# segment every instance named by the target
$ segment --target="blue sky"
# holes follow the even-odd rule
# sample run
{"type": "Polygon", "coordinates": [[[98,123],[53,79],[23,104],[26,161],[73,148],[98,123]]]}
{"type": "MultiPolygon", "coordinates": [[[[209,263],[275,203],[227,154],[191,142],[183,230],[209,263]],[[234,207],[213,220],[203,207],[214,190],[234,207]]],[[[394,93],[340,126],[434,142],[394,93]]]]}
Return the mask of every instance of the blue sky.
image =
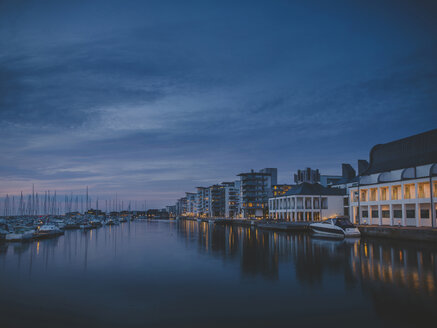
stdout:
{"type": "Polygon", "coordinates": [[[291,183],[294,171],[308,166],[321,169],[322,174],[339,174],[343,161],[355,165],[358,158],[367,159],[371,146],[435,128],[437,120],[437,7],[432,1],[107,1],[1,1],[0,9],[0,196],[30,190],[32,182],[40,190],[56,190],[60,193],[83,190],[88,185],[92,194],[102,199],[111,198],[116,192],[124,199],[147,199],[151,207],[159,207],[171,203],[196,186],[231,180],[240,172],[267,167],[278,167],[280,183],[291,183]]]}

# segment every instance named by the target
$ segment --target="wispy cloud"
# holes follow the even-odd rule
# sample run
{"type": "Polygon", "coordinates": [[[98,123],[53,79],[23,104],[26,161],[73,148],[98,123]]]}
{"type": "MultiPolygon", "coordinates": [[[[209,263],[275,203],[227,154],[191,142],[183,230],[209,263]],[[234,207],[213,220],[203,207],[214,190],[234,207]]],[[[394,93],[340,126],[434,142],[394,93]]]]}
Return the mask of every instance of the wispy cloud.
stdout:
{"type": "Polygon", "coordinates": [[[354,162],[358,158],[366,158],[371,145],[433,128],[436,120],[437,69],[435,64],[437,25],[432,18],[435,8],[429,3],[417,5],[412,2],[396,8],[391,17],[386,14],[390,1],[374,4],[354,4],[340,1],[323,9],[319,3],[296,4],[285,1],[216,2],[189,1],[182,5],[178,2],[139,2],[134,6],[115,1],[110,5],[61,2],[40,4],[3,2],[0,12],[0,149],[2,156],[0,167],[0,193],[15,192],[35,182],[41,189],[78,190],[88,185],[102,197],[116,192],[127,197],[153,200],[150,206],[163,206],[194,187],[234,179],[239,171],[270,166],[279,167],[282,182],[291,182],[291,172],[304,166],[318,167],[327,173],[338,173],[342,162],[354,162]],[[102,15],[92,14],[97,7],[102,15]]]}

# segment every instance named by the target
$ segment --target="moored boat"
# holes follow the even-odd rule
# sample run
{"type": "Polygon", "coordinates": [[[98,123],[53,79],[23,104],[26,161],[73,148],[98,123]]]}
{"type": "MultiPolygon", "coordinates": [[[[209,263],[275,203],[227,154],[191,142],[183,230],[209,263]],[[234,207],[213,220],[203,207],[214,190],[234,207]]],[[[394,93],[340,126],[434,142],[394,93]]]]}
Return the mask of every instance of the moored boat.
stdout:
{"type": "Polygon", "coordinates": [[[34,236],[37,238],[43,238],[56,236],[64,234],[64,231],[60,229],[56,226],[52,224],[44,224],[46,225],[38,226],[35,230],[34,236]]]}
{"type": "Polygon", "coordinates": [[[359,237],[361,234],[357,227],[352,224],[348,218],[344,217],[336,217],[332,218],[319,222],[310,224],[310,227],[313,232],[322,235],[341,237],[359,237]]]}

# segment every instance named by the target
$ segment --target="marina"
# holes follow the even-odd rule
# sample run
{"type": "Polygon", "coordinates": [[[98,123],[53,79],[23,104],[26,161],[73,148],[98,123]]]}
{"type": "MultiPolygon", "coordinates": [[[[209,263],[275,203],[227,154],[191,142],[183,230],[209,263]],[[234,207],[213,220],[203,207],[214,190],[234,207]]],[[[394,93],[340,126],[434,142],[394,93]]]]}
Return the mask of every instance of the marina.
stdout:
{"type": "Polygon", "coordinates": [[[139,219],[89,230],[65,230],[65,234],[55,238],[19,243],[0,243],[0,312],[3,327],[10,327],[31,325],[35,327],[58,327],[61,319],[63,327],[175,327],[204,327],[206,321],[210,327],[238,327],[245,326],[262,327],[338,325],[338,318],[329,314],[341,309],[343,321],[354,322],[355,327],[400,327],[423,326],[436,320],[437,292],[437,249],[435,245],[370,238],[335,240],[315,237],[307,232],[275,232],[251,226],[239,226],[215,224],[190,220],[143,220],[139,219]]]}
{"type": "Polygon", "coordinates": [[[35,240],[56,237],[64,234],[64,230],[80,229],[85,230],[95,229],[107,225],[117,225],[123,222],[133,221],[136,218],[145,218],[141,216],[112,217],[104,215],[98,216],[78,214],[72,217],[70,216],[33,216],[11,217],[0,219],[0,241],[13,242],[35,240]]]}
{"type": "Polygon", "coordinates": [[[0,284],[0,328],[351,328],[428,328],[437,324],[437,1],[270,1],[176,0],[122,1],[118,0],[68,1],[0,0],[0,284]]]}

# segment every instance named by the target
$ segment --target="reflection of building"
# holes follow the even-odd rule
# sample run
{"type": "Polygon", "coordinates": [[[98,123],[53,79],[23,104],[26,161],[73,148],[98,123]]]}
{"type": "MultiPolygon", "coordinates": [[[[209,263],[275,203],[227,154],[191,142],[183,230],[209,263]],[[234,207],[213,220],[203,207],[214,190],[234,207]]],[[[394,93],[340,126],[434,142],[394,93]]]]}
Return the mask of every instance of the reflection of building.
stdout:
{"type": "Polygon", "coordinates": [[[277,168],[267,168],[256,172],[252,171],[247,173],[243,173],[239,174],[241,183],[240,191],[241,209],[242,218],[264,218],[267,214],[267,209],[268,199],[271,195],[272,191],[271,189],[273,185],[277,184],[277,168]]]}
{"type": "Polygon", "coordinates": [[[388,143],[374,146],[370,152],[370,163],[366,170],[360,174],[358,186],[351,188],[349,194],[355,222],[363,224],[373,224],[380,225],[436,227],[436,210],[435,195],[437,191],[437,181],[435,177],[437,173],[437,129],[388,143]]]}
{"type": "Polygon", "coordinates": [[[281,196],[269,198],[269,218],[282,219],[290,221],[309,221],[318,220],[336,215],[344,215],[344,197],[345,193],[344,189],[326,188],[319,184],[302,183],[281,196]]]}
{"type": "MultiPolygon", "coordinates": [[[[197,251],[212,258],[222,260],[227,267],[238,268],[243,276],[267,279],[278,279],[282,286],[297,286],[300,292],[305,289],[317,292],[320,304],[334,312],[340,309],[349,309],[340,315],[343,321],[354,322],[356,327],[371,327],[377,319],[385,327],[424,327],[437,318],[435,309],[437,297],[437,257],[436,248],[432,245],[374,239],[362,240],[356,239],[336,240],[324,238],[315,238],[306,233],[285,234],[254,228],[231,225],[215,225],[186,220],[177,225],[178,236],[183,239],[182,245],[194,244],[197,251]],[[355,319],[362,314],[370,314],[361,316],[358,324],[355,319]]],[[[326,317],[322,315],[323,325],[328,326],[338,325],[338,316],[326,317]]],[[[314,298],[300,298],[301,308],[314,308],[314,298]]],[[[302,326],[315,326],[320,325],[320,317],[315,325],[306,315],[302,326]]],[[[275,316],[286,311],[278,311],[277,305],[273,303],[275,316]]],[[[290,304],[285,299],[286,306],[290,308],[290,304]]],[[[284,289],[284,299],[288,297],[284,289]]],[[[265,304],[267,310],[271,303],[265,304]]],[[[259,285],[264,282],[258,279],[259,285]]]]}

